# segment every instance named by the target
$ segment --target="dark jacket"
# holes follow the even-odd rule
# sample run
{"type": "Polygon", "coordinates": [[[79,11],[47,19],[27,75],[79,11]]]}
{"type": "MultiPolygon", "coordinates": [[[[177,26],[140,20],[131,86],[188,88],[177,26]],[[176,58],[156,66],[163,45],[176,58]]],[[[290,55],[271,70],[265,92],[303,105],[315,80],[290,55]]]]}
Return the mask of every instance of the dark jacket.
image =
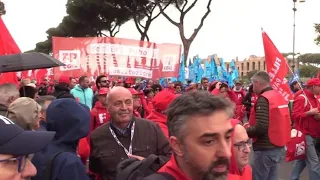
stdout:
{"type": "Polygon", "coordinates": [[[51,179],[56,180],[85,180],[89,179],[87,175],[85,167],[80,159],[77,154],[77,150],[79,139],[87,136],[89,131],[90,119],[90,114],[89,109],[85,106],[78,103],[72,99],[58,99],[51,102],[47,110],[47,124],[46,126],[48,131],[54,131],[56,132],[55,136],[50,144],[42,150],[34,155],[32,161],[37,169],[37,175],[31,179],[34,180],[44,180],[44,173],[47,162],[58,152],[63,152],[57,157],[56,157],[52,166],[52,175],[51,179]]]}
{"type": "Polygon", "coordinates": [[[5,106],[1,104],[0,105],[0,115],[4,116],[8,116],[7,115],[8,108],[5,106]]]}
{"type": "MultiPolygon", "coordinates": [[[[91,145],[91,150],[89,167],[92,172],[97,174],[101,176],[102,180],[114,180],[116,177],[116,168],[119,163],[124,160],[128,158],[124,150],[116,141],[110,132],[109,127],[111,127],[123,145],[128,149],[130,144],[130,130],[133,123],[128,127],[127,134],[123,135],[113,126],[111,122],[109,122],[92,131],[90,143],[91,145]]],[[[145,158],[152,154],[158,155],[165,163],[170,157],[171,153],[171,149],[166,137],[164,135],[160,128],[157,124],[147,120],[133,117],[132,123],[134,121],[136,122],[135,127],[134,135],[132,145],[132,154],[135,155],[145,157],[145,158]]]]}
{"type": "Polygon", "coordinates": [[[53,91],[52,96],[54,96],[58,99],[65,98],[70,98],[75,99],[73,95],[70,93],[70,89],[67,86],[67,84],[56,84],[54,87],[54,93],[53,91]]]}
{"type": "Polygon", "coordinates": [[[247,93],[243,99],[242,102],[243,106],[244,104],[246,108],[246,111],[250,112],[251,107],[252,107],[251,103],[253,102],[251,102],[252,94],[251,93],[247,93]]]}
{"type": "MultiPolygon", "coordinates": [[[[263,96],[259,96],[257,100],[255,109],[256,115],[256,125],[251,127],[247,128],[247,132],[249,137],[257,137],[257,141],[253,144],[253,150],[256,151],[260,151],[273,149],[278,147],[275,146],[270,142],[268,134],[269,122],[269,104],[268,100],[264,97],[263,96]]],[[[268,87],[261,92],[261,94],[267,91],[273,90],[272,89],[272,87],[268,87]]]]}

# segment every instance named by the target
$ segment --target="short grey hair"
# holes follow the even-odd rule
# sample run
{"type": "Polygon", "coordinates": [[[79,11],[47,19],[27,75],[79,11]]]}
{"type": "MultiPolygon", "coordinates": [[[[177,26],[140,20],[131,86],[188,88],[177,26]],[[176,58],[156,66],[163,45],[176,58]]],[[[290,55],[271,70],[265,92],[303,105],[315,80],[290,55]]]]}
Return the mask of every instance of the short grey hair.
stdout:
{"type": "Polygon", "coordinates": [[[270,77],[268,73],[264,71],[261,71],[257,72],[257,73],[253,75],[252,79],[255,80],[257,80],[263,84],[270,84],[270,77]]]}
{"type": "Polygon", "coordinates": [[[50,101],[52,101],[56,99],[57,98],[51,95],[46,95],[44,96],[40,96],[37,100],[36,98],[36,102],[41,106],[41,111],[45,111],[48,107],[46,106],[45,102],[50,101]]]}
{"type": "Polygon", "coordinates": [[[197,92],[192,92],[185,94],[178,97],[169,105],[167,112],[167,123],[169,132],[169,136],[174,136],[181,140],[184,135],[183,127],[188,119],[192,116],[198,115],[202,115],[206,116],[218,111],[225,111],[230,117],[233,117],[234,109],[234,105],[229,101],[224,98],[212,95],[206,91],[195,91],[197,92]]]}
{"type": "Polygon", "coordinates": [[[9,104],[9,99],[13,97],[17,97],[17,99],[20,95],[19,91],[17,87],[17,85],[9,83],[4,83],[6,84],[1,84],[0,87],[0,104],[8,106],[9,104]]]}

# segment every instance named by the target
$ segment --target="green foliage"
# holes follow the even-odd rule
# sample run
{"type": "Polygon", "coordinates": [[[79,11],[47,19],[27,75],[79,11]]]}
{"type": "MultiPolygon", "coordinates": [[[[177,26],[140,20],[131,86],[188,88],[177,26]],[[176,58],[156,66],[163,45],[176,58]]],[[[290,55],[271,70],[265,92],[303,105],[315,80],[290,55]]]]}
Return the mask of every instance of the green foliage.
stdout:
{"type": "MultiPolygon", "coordinates": [[[[133,13],[126,8],[119,6],[119,2],[126,3],[130,4],[131,0],[68,0],[66,6],[68,15],[63,18],[61,23],[57,27],[53,28],[49,28],[46,33],[47,33],[47,40],[37,43],[36,46],[35,51],[46,53],[48,54],[52,52],[52,36],[63,37],[94,37],[109,36],[113,37],[120,31],[120,26],[129,20],[133,18],[133,13]],[[109,32],[106,35],[105,32],[109,32]]],[[[134,3],[144,3],[149,2],[146,0],[135,0],[134,3]]],[[[141,7],[144,5],[140,5],[141,7]]]]}
{"type": "Polygon", "coordinates": [[[320,53],[306,53],[308,54],[304,54],[299,57],[299,61],[305,64],[308,64],[315,65],[315,66],[320,64],[320,53]]]}
{"type": "Polygon", "coordinates": [[[320,68],[314,67],[316,66],[308,65],[301,65],[299,69],[300,69],[300,77],[306,77],[310,78],[311,77],[315,77],[319,71],[320,69],[320,68]]]}
{"type": "Polygon", "coordinates": [[[320,44],[320,24],[314,24],[315,32],[317,35],[317,36],[314,40],[317,45],[319,46],[320,44]]]}

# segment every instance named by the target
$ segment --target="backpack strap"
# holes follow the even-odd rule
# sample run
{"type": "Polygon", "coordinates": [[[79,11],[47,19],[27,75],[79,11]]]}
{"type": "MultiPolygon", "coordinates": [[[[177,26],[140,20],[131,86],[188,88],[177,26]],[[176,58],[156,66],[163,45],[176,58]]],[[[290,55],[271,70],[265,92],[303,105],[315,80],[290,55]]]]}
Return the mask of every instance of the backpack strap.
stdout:
{"type": "Polygon", "coordinates": [[[46,167],[44,173],[45,180],[51,180],[51,179],[52,173],[51,175],[53,168],[54,160],[62,153],[64,152],[59,152],[55,154],[46,162],[46,167]]]}
{"type": "Polygon", "coordinates": [[[307,97],[303,94],[298,95],[301,96],[305,99],[304,103],[304,107],[306,107],[309,102],[310,108],[312,108],[312,106],[310,102],[311,101],[308,101],[307,97]]]}

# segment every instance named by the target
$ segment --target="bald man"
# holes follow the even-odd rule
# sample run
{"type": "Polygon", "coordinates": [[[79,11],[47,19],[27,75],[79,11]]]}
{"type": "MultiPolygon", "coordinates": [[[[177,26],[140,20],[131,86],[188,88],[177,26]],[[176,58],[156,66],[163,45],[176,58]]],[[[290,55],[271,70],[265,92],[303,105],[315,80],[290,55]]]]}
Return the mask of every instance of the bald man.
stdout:
{"type": "Polygon", "coordinates": [[[233,152],[236,159],[237,171],[242,172],[243,172],[245,168],[249,163],[249,159],[250,147],[252,146],[252,142],[249,138],[247,134],[246,130],[242,125],[238,124],[237,124],[234,129],[234,136],[233,138],[234,150],[233,152]]]}
{"type": "Polygon", "coordinates": [[[89,167],[92,172],[98,175],[103,179],[113,180],[116,179],[116,166],[122,161],[129,158],[135,158],[139,160],[142,160],[152,154],[158,155],[161,160],[160,166],[164,165],[164,163],[168,161],[171,155],[171,148],[166,138],[158,125],[150,121],[144,119],[133,117],[133,100],[130,91],[126,88],[117,86],[110,91],[107,97],[107,108],[111,118],[109,122],[103,125],[92,132],[90,144],[91,148],[90,160],[89,167]]]}

